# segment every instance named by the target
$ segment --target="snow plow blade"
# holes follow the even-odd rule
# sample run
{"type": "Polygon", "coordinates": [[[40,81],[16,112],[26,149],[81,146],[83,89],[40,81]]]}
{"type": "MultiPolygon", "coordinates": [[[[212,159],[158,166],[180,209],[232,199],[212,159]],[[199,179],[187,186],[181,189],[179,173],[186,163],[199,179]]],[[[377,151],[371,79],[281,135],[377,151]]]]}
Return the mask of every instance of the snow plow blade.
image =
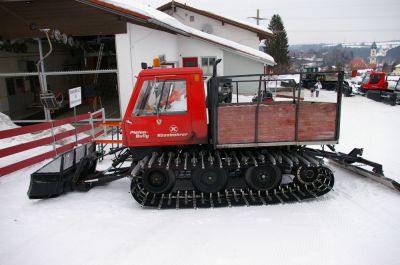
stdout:
{"type": "Polygon", "coordinates": [[[95,143],[89,143],[77,147],[72,150],[57,156],[51,161],[35,172],[31,174],[30,184],[27,195],[31,199],[38,199],[54,197],[74,189],[85,189],[85,185],[81,185],[83,176],[86,180],[90,175],[94,175],[97,163],[97,154],[95,150],[95,143]]]}
{"type": "MultiPolygon", "coordinates": [[[[399,183],[392,179],[385,177],[383,173],[382,165],[362,158],[363,149],[359,148],[355,148],[348,154],[337,152],[331,152],[320,150],[308,149],[307,152],[314,155],[326,157],[336,165],[340,167],[351,171],[355,173],[371,179],[384,185],[396,191],[400,192],[400,183],[399,183]],[[372,170],[368,170],[363,166],[367,166],[372,168],[372,170]]],[[[331,146],[327,146],[333,151],[335,149],[331,146]]]]}
{"type": "Polygon", "coordinates": [[[353,165],[347,163],[343,161],[335,159],[331,159],[332,162],[336,165],[345,169],[347,169],[360,175],[364,176],[380,183],[390,188],[400,192],[400,183],[399,183],[392,179],[386,177],[382,174],[380,174],[366,170],[366,169],[353,165]]]}

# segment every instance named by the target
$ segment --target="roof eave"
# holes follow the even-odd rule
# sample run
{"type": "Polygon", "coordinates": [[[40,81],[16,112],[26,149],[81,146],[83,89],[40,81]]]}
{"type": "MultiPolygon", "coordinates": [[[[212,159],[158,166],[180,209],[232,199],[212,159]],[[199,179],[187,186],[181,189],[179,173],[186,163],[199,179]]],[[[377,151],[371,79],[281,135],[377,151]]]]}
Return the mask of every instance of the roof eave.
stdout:
{"type": "Polygon", "coordinates": [[[236,49],[236,48],[221,44],[217,42],[213,41],[209,39],[203,38],[200,36],[195,35],[191,35],[191,37],[196,38],[214,45],[216,45],[220,47],[224,50],[226,50],[234,53],[239,54],[246,57],[264,64],[271,66],[275,66],[276,64],[276,62],[265,59],[250,53],[248,53],[244,51],[236,49]]]}
{"type": "Polygon", "coordinates": [[[186,36],[189,36],[189,34],[183,30],[179,29],[155,19],[133,11],[123,8],[116,6],[112,4],[97,0],[74,0],[103,10],[107,12],[113,13],[129,19],[137,21],[143,23],[148,23],[163,27],[167,30],[186,36]]]}
{"type": "Polygon", "coordinates": [[[147,22],[150,18],[142,14],[126,9],[98,0],[75,0],[75,1],[89,5],[103,10],[112,13],[125,17],[130,19],[139,21],[143,23],[147,22]]]}
{"type": "MultiPolygon", "coordinates": [[[[273,36],[273,34],[265,31],[259,30],[256,28],[243,24],[238,21],[235,21],[225,17],[220,16],[216,14],[203,10],[198,9],[175,1],[174,2],[175,7],[179,7],[188,10],[205,16],[210,17],[216,20],[232,25],[257,33],[258,37],[263,39],[268,38],[273,36]]],[[[172,2],[169,2],[157,8],[158,10],[163,11],[167,10],[172,8],[172,2]]]]}

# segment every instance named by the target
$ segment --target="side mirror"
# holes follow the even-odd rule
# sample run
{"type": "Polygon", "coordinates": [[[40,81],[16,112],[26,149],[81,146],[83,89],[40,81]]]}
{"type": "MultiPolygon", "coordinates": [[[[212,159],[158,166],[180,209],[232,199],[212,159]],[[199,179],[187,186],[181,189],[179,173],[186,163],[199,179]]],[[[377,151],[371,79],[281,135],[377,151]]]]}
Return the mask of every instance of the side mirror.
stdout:
{"type": "Polygon", "coordinates": [[[141,64],[141,68],[144,69],[148,69],[147,63],[143,62],[141,64]]]}

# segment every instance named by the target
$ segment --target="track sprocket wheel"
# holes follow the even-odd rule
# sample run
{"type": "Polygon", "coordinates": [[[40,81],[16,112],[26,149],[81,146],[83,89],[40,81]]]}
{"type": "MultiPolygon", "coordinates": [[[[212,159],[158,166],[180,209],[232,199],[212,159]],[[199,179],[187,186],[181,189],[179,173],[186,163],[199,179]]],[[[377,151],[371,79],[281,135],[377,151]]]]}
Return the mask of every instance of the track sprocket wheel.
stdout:
{"type": "Polygon", "coordinates": [[[296,180],[303,184],[308,184],[314,182],[317,178],[319,174],[319,173],[317,168],[301,166],[297,169],[296,174],[296,180]]]}
{"type": "Polygon", "coordinates": [[[227,184],[228,178],[225,170],[217,168],[207,168],[205,169],[197,169],[193,172],[193,176],[192,180],[193,186],[201,192],[210,193],[214,193],[220,191],[225,188],[227,184]]]}
{"type": "Polygon", "coordinates": [[[249,187],[255,190],[270,190],[275,188],[281,183],[282,177],[281,171],[278,167],[271,165],[262,165],[258,166],[253,166],[247,169],[245,173],[245,180],[249,187]]]}
{"type": "Polygon", "coordinates": [[[175,183],[175,175],[173,171],[162,168],[151,168],[149,169],[148,169],[144,172],[142,180],[144,188],[148,191],[154,193],[158,194],[161,193],[166,193],[171,190],[175,183]]]}

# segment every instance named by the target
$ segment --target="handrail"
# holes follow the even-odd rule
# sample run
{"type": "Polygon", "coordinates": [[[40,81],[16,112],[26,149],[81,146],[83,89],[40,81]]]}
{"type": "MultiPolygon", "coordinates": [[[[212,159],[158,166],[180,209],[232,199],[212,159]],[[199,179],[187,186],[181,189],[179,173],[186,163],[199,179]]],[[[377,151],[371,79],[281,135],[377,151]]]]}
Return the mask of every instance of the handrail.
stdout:
{"type": "Polygon", "coordinates": [[[27,126],[0,131],[0,139],[4,139],[18,136],[29,133],[34,133],[39,131],[48,130],[52,131],[51,135],[39,139],[35,139],[27,142],[0,149],[0,158],[6,157],[11,155],[29,150],[35,148],[47,145],[53,145],[53,150],[45,152],[29,158],[4,166],[0,168],[0,177],[23,168],[53,157],[60,153],[68,151],[78,145],[93,141],[99,136],[105,132],[104,127],[95,133],[95,129],[103,126],[105,114],[103,109],[96,112],[79,115],[75,118],[71,117],[61,119],[27,126]],[[87,119],[90,123],[73,129],[57,133],[54,133],[54,128],[77,121],[82,121],[87,119]],[[92,131],[91,135],[74,141],[70,143],[60,146],[56,146],[56,142],[71,136],[86,132],[88,131],[92,131]],[[101,120],[94,122],[94,117],[102,119],[101,120]]]}

